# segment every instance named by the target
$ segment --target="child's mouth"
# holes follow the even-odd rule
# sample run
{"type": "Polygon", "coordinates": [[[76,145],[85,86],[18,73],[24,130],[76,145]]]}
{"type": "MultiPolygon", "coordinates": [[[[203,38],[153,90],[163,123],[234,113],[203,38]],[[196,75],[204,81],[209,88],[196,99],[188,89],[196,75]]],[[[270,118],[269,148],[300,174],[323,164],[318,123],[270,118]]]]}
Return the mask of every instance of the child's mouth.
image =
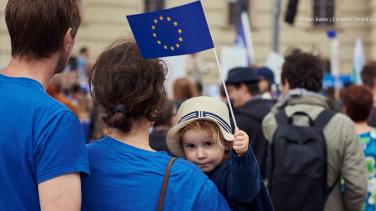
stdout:
{"type": "Polygon", "coordinates": [[[208,163],[204,163],[206,164],[199,164],[197,165],[201,168],[207,168],[208,167],[208,163]]]}

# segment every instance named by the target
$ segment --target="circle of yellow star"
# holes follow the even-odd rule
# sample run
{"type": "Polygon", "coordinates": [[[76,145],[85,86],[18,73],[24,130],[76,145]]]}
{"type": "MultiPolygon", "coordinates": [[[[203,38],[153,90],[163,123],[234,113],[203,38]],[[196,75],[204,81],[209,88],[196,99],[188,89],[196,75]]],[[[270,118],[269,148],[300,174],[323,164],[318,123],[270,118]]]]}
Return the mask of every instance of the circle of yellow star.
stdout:
{"type": "MultiPolygon", "coordinates": [[[[163,43],[162,42],[161,40],[157,38],[158,36],[156,32],[153,32],[152,35],[155,39],[156,37],[156,43],[162,47],[166,50],[169,50],[174,51],[181,47],[181,44],[183,41],[183,37],[178,37],[178,42],[180,42],[180,43],[176,43],[170,46],[167,45],[163,43]]],[[[178,26],[178,22],[173,20],[172,18],[168,16],[164,17],[162,16],[160,16],[153,19],[153,21],[154,25],[151,25],[152,30],[156,30],[158,25],[159,21],[167,20],[168,22],[172,22],[173,26],[177,27],[178,26]]],[[[180,34],[184,33],[183,32],[183,29],[179,28],[177,28],[177,32],[180,34]]]]}

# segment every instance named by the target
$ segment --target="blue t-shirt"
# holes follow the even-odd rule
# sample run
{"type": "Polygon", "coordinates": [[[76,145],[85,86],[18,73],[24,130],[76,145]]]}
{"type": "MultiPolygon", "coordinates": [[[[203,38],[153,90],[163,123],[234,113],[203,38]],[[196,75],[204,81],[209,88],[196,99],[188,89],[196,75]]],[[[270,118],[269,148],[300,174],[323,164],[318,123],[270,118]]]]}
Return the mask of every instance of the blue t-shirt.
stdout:
{"type": "MultiPolygon", "coordinates": [[[[83,200],[83,210],[88,210],[92,211],[99,210],[109,210],[113,211],[120,210],[157,210],[158,202],[164,176],[167,164],[171,157],[164,152],[156,152],[148,151],[136,148],[116,140],[110,137],[106,137],[93,143],[87,145],[90,166],[91,176],[83,176],[82,180],[83,200]]],[[[164,210],[229,210],[228,205],[213,183],[194,165],[182,159],[177,159],[172,166],[166,193],[166,197],[164,203],[164,210]]]]}
{"type": "Polygon", "coordinates": [[[359,134],[361,145],[363,148],[367,168],[368,176],[368,191],[364,206],[363,207],[362,211],[372,211],[376,210],[376,130],[372,130],[372,131],[365,133],[359,134]]]}
{"type": "Polygon", "coordinates": [[[82,129],[78,120],[75,115],[64,106],[48,96],[42,86],[36,81],[26,78],[11,78],[0,74],[0,190],[0,210],[40,210],[38,190],[38,184],[55,177],[74,172],[89,172],[87,153],[84,144],[85,142],[82,129]]]}

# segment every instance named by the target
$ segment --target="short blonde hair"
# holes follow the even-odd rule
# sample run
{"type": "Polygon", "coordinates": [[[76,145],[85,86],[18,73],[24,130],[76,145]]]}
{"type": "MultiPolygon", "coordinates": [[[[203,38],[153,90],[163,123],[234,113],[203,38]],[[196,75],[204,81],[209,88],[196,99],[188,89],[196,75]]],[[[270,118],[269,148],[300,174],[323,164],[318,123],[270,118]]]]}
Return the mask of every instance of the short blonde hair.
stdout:
{"type": "Polygon", "coordinates": [[[180,140],[180,145],[182,145],[182,137],[187,131],[192,130],[201,130],[205,132],[214,142],[214,143],[219,145],[220,147],[226,151],[226,154],[232,147],[232,142],[228,141],[225,140],[222,133],[219,128],[217,124],[209,120],[205,120],[199,119],[201,120],[197,120],[193,121],[187,125],[178,132],[178,136],[180,140]]]}

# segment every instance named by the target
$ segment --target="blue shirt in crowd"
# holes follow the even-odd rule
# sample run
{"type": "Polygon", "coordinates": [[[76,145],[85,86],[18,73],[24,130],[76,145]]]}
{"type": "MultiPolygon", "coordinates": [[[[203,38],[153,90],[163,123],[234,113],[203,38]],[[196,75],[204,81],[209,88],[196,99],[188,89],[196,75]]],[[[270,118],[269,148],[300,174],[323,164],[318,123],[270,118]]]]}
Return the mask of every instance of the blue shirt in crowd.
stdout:
{"type": "Polygon", "coordinates": [[[376,209],[376,130],[372,130],[372,131],[365,133],[359,134],[361,145],[363,148],[367,168],[368,176],[368,191],[364,206],[363,205],[362,211],[375,211],[376,209]]]}
{"type": "MultiPolygon", "coordinates": [[[[167,164],[171,157],[164,152],[156,152],[148,151],[136,148],[114,139],[110,137],[106,137],[93,143],[87,145],[91,175],[82,177],[83,203],[83,210],[109,210],[113,211],[120,210],[157,210],[159,195],[161,191],[162,183],[167,164]]],[[[227,203],[215,186],[196,166],[189,162],[178,158],[172,165],[164,205],[164,210],[229,210],[227,203]]]]}
{"type": "Polygon", "coordinates": [[[38,190],[38,184],[55,177],[70,173],[79,172],[89,173],[88,161],[83,133],[79,122],[75,115],[64,106],[56,101],[47,94],[39,82],[26,78],[11,78],[0,74],[0,186],[0,210],[15,210],[19,211],[26,210],[31,211],[40,210],[38,190]]]}

